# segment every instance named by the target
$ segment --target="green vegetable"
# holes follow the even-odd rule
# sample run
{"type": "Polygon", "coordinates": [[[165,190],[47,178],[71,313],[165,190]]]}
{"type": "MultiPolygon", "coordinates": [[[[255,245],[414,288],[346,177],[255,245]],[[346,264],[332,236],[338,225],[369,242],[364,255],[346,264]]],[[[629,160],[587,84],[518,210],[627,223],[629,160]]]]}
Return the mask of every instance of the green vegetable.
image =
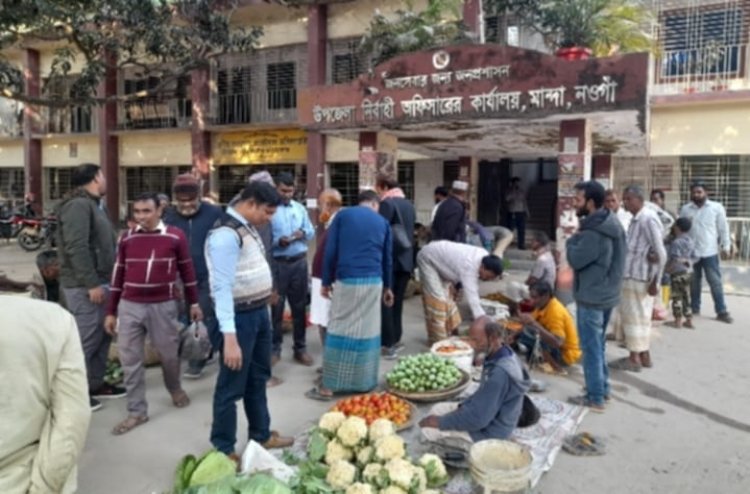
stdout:
{"type": "Polygon", "coordinates": [[[328,441],[322,431],[316,428],[312,433],[309,440],[307,448],[308,456],[309,459],[314,462],[320,462],[325,456],[327,449],[327,445],[328,441]]]}
{"type": "Polygon", "coordinates": [[[442,358],[429,354],[421,354],[401,359],[391,372],[386,375],[387,382],[395,389],[408,392],[421,392],[447,389],[456,385],[461,380],[461,373],[452,360],[442,358]]]}
{"type": "Polygon", "coordinates": [[[178,466],[175,473],[175,479],[173,492],[177,494],[186,489],[189,485],[190,478],[192,475],[197,465],[197,461],[194,455],[189,454],[183,457],[178,466]]]}
{"type": "Polygon", "coordinates": [[[189,487],[209,484],[221,480],[226,477],[234,477],[236,474],[237,467],[234,461],[225,454],[215,450],[211,450],[204,455],[198,462],[197,466],[189,478],[189,487]]]}
{"type": "Polygon", "coordinates": [[[253,494],[292,494],[292,490],[287,485],[264,473],[258,473],[249,477],[239,479],[235,482],[233,487],[235,492],[253,494]]]}

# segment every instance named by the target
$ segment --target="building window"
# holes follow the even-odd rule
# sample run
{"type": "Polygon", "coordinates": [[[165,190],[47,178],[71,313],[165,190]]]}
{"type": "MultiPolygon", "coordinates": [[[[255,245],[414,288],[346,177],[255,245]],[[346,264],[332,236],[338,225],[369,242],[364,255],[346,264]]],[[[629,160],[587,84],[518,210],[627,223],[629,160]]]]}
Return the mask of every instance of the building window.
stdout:
{"type": "Polygon", "coordinates": [[[414,162],[398,162],[398,182],[406,197],[408,199],[413,202],[414,198],[415,172],[415,166],[414,162]]]}
{"type": "Polygon", "coordinates": [[[745,48],[742,44],[742,12],[739,6],[714,10],[681,10],[666,13],[663,22],[663,42],[662,77],[675,77],[700,74],[704,75],[740,73],[742,57],[745,48]]]}
{"type": "Polygon", "coordinates": [[[72,176],[73,168],[46,168],[45,171],[48,195],[47,199],[53,201],[61,200],[65,195],[73,189],[72,182],[72,176]]]}
{"type": "Polygon", "coordinates": [[[690,189],[691,184],[696,181],[703,182],[710,199],[720,203],[724,206],[728,217],[750,217],[750,169],[747,162],[743,157],[735,155],[723,155],[719,156],[693,156],[681,158],[680,205],[691,202],[690,189]]]}
{"type": "Polygon", "coordinates": [[[147,192],[161,194],[165,194],[171,198],[174,179],[178,173],[188,173],[191,169],[191,165],[179,166],[181,167],[167,166],[155,166],[129,167],[125,168],[126,196],[126,201],[129,205],[140,195],[147,192]]]}
{"type": "MultiPolygon", "coordinates": [[[[67,133],[89,133],[94,131],[92,107],[83,105],[73,105],[64,107],[51,107],[46,110],[47,121],[46,122],[46,128],[42,129],[44,132],[69,134],[67,133]]],[[[73,79],[55,79],[54,82],[48,81],[45,88],[46,96],[53,98],[65,99],[78,97],[85,98],[87,95],[77,94],[72,85],[73,79]]]]}
{"type": "Polygon", "coordinates": [[[334,85],[335,84],[345,83],[354,80],[361,72],[361,67],[360,58],[354,53],[348,53],[344,54],[337,54],[333,56],[332,77],[334,85]]]}
{"type": "MultiPolygon", "coordinates": [[[[169,84],[156,95],[125,102],[121,107],[121,127],[128,129],[171,128],[188,126],[192,115],[191,80],[190,76],[186,75],[169,84]]],[[[123,83],[123,94],[131,95],[144,91],[154,90],[163,82],[159,77],[126,78],[123,83]]]]}
{"type": "Polygon", "coordinates": [[[296,64],[293,62],[285,62],[281,63],[272,63],[267,65],[267,81],[268,109],[272,110],[291,109],[296,108],[297,104],[296,97],[296,64]]]}
{"type": "Polygon", "coordinates": [[[240,66],[219,70],[217,78],[218,100],[218,124],[242,124],[251,122],[251,67],[247,66],[240,66]]]}
{"type": "Polygon", "coordinates": [[[443,182],[444,186],[450,188],[454,181],[458,180],[459,176],[459,165],[457,161],[448,161],[443,163],[443,182]]]}
{"type": "Polygon", "coordinates": [[[295,200],[303,201],[306,189],[306,171],[305,167],[300,165],[300,169],[296,170],[298,165],[290,164],[281,164],[277,165],[236,165],[222,166],[218,167],[218,184],[219,202],[224,205],[228,204],[246,185],[248,177],[254,173],[262,171],[268,171],[274,179],[278,174],[286,172],[292,174],[295,178],[295,200]]]}
{"type": "Polygon", "coordinates": [[[330,186],[336,189],[341,193],[344,206],[350,206],[357,205],[357,199],[359,192],[359,167],[358,163],[336,163],[329,165],[330,186]]]}
{"type": "Polygon", "coordinates": [[[24,193],[24,169],[20,167],[16,168],[0,168],[0,207],[11,210],[23,203],[24,193]]]}

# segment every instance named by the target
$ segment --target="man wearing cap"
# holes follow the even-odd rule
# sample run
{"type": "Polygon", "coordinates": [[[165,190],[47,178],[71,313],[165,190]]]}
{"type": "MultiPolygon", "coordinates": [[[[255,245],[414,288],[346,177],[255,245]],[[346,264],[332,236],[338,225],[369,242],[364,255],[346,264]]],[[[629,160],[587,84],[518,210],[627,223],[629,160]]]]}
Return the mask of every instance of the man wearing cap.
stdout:
{"type": "Polygon", "coordinates": [[[468,183],[460,180],[455,180],[452,185],[451,194],[444,200],[440,204],[435,214],[431,227],[431,241],[446,240],[456,242],[465,243],[466,239],[466,215],[465,198],[468,187],[468,183]]]}
{"type": "Polygon", "coordinates": [[[272,362],[277,363],[280,359],[283,340],[282,323],[285,304],[289,301],[293,321],[294,361],[307,366],[313,365],[313,359],[306,351],[306,309],[308,294],[308,267],[307,258],[308,242],[314,238],[315,233],[306,209],[303,205],[292,199],[295,189],[293,176],[288,173],[282,173],[276,178],[277,190],[282,198],[282,202],[273,216],[271,222],[272,235],[273,275],[278,300],[273,307],[273,353],[272,362]]]}
{"type": "MultiPolygon", "coordinates": [[[[199,180],[191,174],[187,173],[176,176],[173,186],[174,207],[166,209],[164,215],[164,223],[181,229],[187,238],[198,284],[199,304],[204,316],[203,321],[209,331],[213,331],[217,324],[211,300],[207,266],[205,258],[204,247],[209,231],[219,223],[223,213],[220,207],[206,203],[201,198],[201,186],[199,180]]],[[[197,379],[202,376],[206,360],[188,361],[188,367],[183,376],[189,379],[197,379]]],[[[186,313],[182,319],[186,322],[188,318],[186,313]]]]}

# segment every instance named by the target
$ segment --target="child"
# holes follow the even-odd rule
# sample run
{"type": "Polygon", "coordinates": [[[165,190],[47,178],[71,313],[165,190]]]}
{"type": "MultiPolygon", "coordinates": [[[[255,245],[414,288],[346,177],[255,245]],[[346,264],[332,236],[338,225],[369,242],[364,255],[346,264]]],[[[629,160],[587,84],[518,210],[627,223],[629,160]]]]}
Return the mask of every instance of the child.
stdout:
{"type": "Polygon", "coordinates": [[[668,245],[668,258],[665,270],[671,277],[671,295],[673,314],[675,319],[671,326],[678,328],[683,327],[693,329],[691,307],[690,291],[693,267],[696,258],[693,240],[687,234],[691,228],[691,221],[687,218],[678,218],[673,226],[674,240],[668,245]],[[683,316],[685,320],[683,325],[683,316]]]}

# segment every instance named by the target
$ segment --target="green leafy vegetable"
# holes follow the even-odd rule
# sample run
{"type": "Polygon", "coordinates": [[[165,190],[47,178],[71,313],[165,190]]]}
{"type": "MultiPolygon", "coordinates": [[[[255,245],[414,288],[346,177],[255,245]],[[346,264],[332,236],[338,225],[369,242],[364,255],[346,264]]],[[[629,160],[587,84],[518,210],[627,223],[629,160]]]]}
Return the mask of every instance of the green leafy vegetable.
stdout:
{"type": "Polygon", "coordinates": [[[319,429],[315,429],[311,434],[307,449],[309,460],[313,462],[319,462],[325,457],[328,441],[323,433],[319,429]]]}
{"type": "Polygon", "coordinates": [[[206,485],[223,479],[227,477],[235,477],[237,465],[227,455],[215,450],[211,450],[202,457],[198,462],[197,466],[189,478],[189,486],[193,486],[206,485]]]}
{"type": "Polygon", "coordinates": [[[292,490],[287,485],[264,473],[258,473],[246,478],[238,479],[234,484],[234,491],[243,494],[292,494],[292,490]]]}

